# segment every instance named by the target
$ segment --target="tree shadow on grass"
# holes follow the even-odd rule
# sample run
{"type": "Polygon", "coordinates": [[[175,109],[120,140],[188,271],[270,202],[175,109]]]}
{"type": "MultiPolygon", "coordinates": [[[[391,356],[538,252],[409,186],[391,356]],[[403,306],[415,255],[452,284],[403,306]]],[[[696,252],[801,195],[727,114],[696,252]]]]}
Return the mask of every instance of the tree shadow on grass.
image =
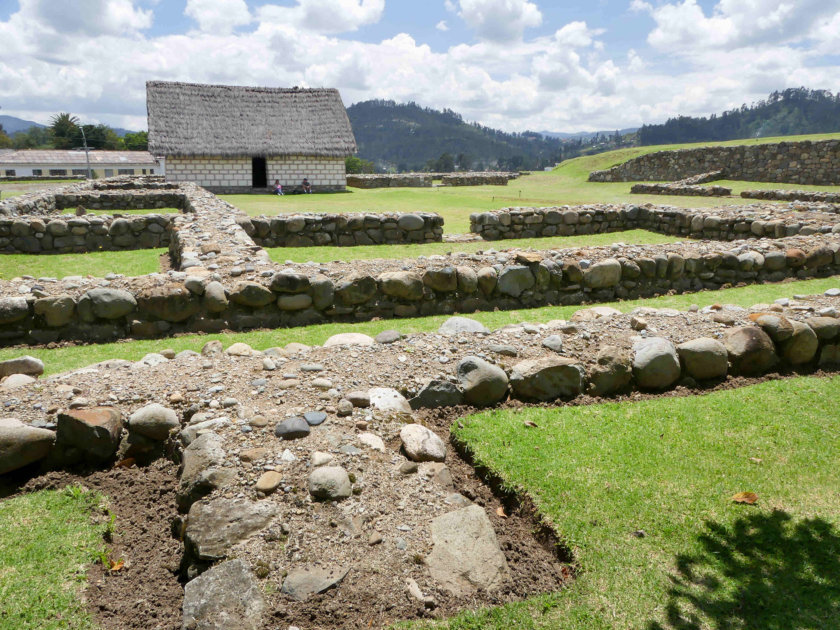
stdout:
{"type": "Polygon", "coordinates": [[[796,521],[782,510],[769,513],[756,513],[740,518],[730,527],[713,522],[706,522],[707,530],[697,537],[704,550],[694,556],[678,555],[665,614],[666,622],[651,621],[647,630],[698,630],[702,628],[721,630],[776,630],[840,628],[840,531],[831,524],[819,518],[796,521]]]}

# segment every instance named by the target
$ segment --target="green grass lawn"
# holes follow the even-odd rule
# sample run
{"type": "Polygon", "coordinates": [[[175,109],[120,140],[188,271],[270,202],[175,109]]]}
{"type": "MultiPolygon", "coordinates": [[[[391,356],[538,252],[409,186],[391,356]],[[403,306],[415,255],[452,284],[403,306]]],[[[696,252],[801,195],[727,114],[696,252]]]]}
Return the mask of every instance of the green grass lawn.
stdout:
{"type": "MultiPolygon", "coordinates": [[[[139,215],[162,214],[179,214],[181,211],[177,208],[150,208],[148,209],[136,209],[108,210],[86,209],[86,214],[97,215],[139,215]]],[[[61,214],[70,215],[75,215],[75,208],[65,208],[61,214]]]]}
{"type": "Polygon", "coordinates": [[[840,459],[840,421],[836,412],[840,378],[805,378],[775,381],[701,396],[550,409],[542,408],[484,412],[461,420],[452,433],[473,452],[477,461],[503,479],[505,484],[528,494],[572,550],[579,565],[579,577],[562,593],[491,611],[466,614],[442,625],[452,628],[687,629],[715,628],[740,629],[837,628],[840,623],[840,496],[837,490],[840,459]],[[733,503],[730,498],[738,492],[756,492],[759,501],[753,506],[733,503]],[[538,428],[525,427],[524,421],[536,422],[538,428]]]}
{"type": "MultiPolygon", "coordinates": [[[[252,216],[312,212],[350,213],[355,212],[435,212],[444,217],[446,233],[465,233],[469,231],[469,214],[513,206],[547,206],[595,203],[643,203],[666,204],[682,207],[707,207],[745,203],[741,198],[717,198],[630,194],[631,183],[590,183],[587,179],[591,171],[605,169],[638,156],[660,150],[716,145],[754,144],[787,141],[840,138],[840,134],[809,135],[686,145],[666,145],[630,148],[567,160],[550,172],[535,172],[512,181],[506,186],[485,186],[351,190],[345,194],[289,195],[222,195],[223,198],[252,216]]],[[[737,182],[737,193],[748,188],[781,188],[778,184],[737,182]]],[[[840,190],[840,187],[820,186],[819,190],[840,190]]]]}
{"type": "Polygon", "coordinates": [[[378,258],[389,259],[398,259],[449,253],[485,251],[491,249],[531,248],[537,250],[600,246],[621,242],[636,245],[670,243],[685,239],[642,230],[627,230],[629,231],[567,237],[528,238],[458,243],[434,243],[395,245],[383,245],[348,247],[284,247],[267,249],[272,260],[279,263],[288,261],[299,262],[316,262],[347,261],[378,258]]]}
{"type": "MultiPolygon", "coordinates": [[[[286,328],[224,334],[198,335],[185,335],[168,339],[128,341],[105,344],[78,345],[51,349],[41,348],[0,348],[0,361],[26,354],[43,359],[47,375],[80,368],[107,359],[116,358],[138,360],[148,353],[170,348],[177,351],[188,349],[198,351],[210,340],[219,339],[226,347],[237,342],[244,342],[259,350],[295,342],[311,345],[321,345],[332,335],[344,332],[357,332],[373,336],[385,330],[396,329],[404,334],[435,331],[450,315],[351,323],[332,323],[296,328],[286,328]]],[[[655,298],[603,304],[627,312],[639,306],[686,309],[694,303],[701,306],[717,303],[735,304],[747,307],[757,303],[768,302],[795,294],[815,294],[840,285],[840,276],[832,278],[750,286],[699,293],[663,296],[655,298]]],[[[472,313],[467,316],[482,322],[491,329],[499,328],[507,324],[526,322],[545,322],[555,319],[568,319],[576,311],[586,306],[554,306],[506,311],[472,313]]]]}
{"type": "Polygon", "coordinates": [[[140,250],[83,253],[79,254],[0,254],[0,279],[9,279],[20,276],[29,275],[36,277],[54,277],[59,278],[76,275],[102,277],[111,272],[132,276],[144,275],[160,271],[160,257],[167,249],[146,249],[140,250]]]}
{"type": "Polygon", "coordinates": [[[96,560],[103,549],[103,536],[105,525],[92,525],[92,512],[102,499],[95,493],[68,489],[63,491],[39,491],[0,502],[0,628],[20,630],[74,629],[79,630],[96,627],[81,597],[85,584],[86,567],[96,560]]]}

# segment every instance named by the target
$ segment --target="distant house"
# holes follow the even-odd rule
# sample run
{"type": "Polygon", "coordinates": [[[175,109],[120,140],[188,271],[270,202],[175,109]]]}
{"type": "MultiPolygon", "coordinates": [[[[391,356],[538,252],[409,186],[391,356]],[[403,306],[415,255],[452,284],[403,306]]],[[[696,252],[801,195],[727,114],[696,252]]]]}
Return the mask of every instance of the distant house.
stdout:
{"type": "Polygon", "coordinates": [[[304,178],[308,179],[314,191],[343,191],[346,186],[344,159],[356,152],[356,143],[347,114],[338,91],[333,89],[264,88],[193,84],[173,82],[147,82],[147,100],[150,152],[166,158],[166,175],[168,182],[193,181],[217,193],[264,191],[277,179],[287,189],[299,186],[304,178]]]}
{"type": "MultiPolygon", "coordinates": [[[[86,158],[84,150],[14,150],[0,152],[0,177],[85,177],[87,173],[86,158]]],[[[91,172],[97,177],[109,177],[119,175],[164,175],[162,165],[147,151],[122,151],[90,150],[89,155],[91,172]]]]}

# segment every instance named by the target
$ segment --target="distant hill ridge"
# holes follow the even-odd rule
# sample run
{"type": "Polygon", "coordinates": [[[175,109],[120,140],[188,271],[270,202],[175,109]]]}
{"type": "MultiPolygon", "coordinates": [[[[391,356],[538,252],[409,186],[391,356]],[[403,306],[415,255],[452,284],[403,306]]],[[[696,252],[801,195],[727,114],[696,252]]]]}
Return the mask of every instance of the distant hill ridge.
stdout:
{"type": "MultiPolygon", "coordinates": [[[[24,132],[33,127],[45,129],[46,125],[8,115],[0,115],[0,124],[7,135],[11,136],[19,132],[24,132]]],[[[128,133],[135,133],[130,130],[111,127],[118,136],[123,137],[128,133]]]]}

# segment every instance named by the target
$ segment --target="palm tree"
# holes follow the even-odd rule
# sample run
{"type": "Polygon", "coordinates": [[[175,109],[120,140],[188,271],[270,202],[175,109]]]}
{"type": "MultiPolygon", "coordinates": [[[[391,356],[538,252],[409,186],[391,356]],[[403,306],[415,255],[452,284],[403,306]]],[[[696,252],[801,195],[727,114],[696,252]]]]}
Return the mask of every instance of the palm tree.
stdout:
{"type": "Polygon", "coordinates": [[[55,148],[60,149],[67,149],[71,148],[78,142],[79,132],[78,125],[79,119],[69,113],[60,113],[52,117],[50,127],[50,133],[52,137],[55,148]]]}

